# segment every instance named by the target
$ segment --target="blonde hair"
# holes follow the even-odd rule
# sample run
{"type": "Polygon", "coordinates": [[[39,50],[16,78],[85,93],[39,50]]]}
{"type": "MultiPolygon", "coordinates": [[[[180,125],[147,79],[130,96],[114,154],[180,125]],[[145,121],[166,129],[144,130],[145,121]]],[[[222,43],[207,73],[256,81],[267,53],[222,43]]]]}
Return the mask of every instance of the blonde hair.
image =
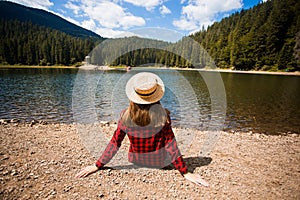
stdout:
{"type": "Polygon", "coordinates": [[[163,108],[159,101],[155,103],[149,104],[138,104],[131,101],[128,108],[124,113],[121,118],[121,119],[124,124],[125,125],[129,127],[140,126],[151,126],[155,127],[164,126],[166,122],[170,121],[169,120],[169,116],[170,112],[166,109],[163,108]]]}

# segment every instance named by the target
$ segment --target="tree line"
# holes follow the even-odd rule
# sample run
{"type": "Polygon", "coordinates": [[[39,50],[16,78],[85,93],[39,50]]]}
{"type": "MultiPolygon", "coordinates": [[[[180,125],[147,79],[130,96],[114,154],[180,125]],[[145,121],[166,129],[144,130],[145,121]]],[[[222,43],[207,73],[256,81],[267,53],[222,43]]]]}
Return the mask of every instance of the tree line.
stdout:
{"type": "Polygon", "coordinates": [[[85,56],[90,52],[99,41],[94,38],[81,38],[72,36],[60,31],[45,27],[36,25],[29,22],[21,22],[17,20],[0,20],[0,63],[14,65],[18,64],[27,65],[73,65],[84,60],[85,56]]]}
{"type": "Polygon", "coordinates": [[[208,52],[212,56],[216,63],[221,68],[227,68],[232,67],[241,70],[285,70],[292,71],[299,70],[300,60],[300,34],[300,1],[296,0],[269,0],[254,7],[248,10],[243,10],[228,17],[219,22],[215,23],[206,30],[203,30],[190,36],[200,43],[208,52]]]}

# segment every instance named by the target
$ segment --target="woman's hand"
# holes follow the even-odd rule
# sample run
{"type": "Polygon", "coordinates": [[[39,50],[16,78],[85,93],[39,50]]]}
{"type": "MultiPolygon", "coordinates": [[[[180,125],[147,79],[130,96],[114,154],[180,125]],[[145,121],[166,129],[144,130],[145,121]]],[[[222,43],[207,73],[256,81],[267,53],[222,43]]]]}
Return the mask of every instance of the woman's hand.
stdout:
{"type": "Polygon", "coordinates": [[[91,166],[88,166],[84,168],[78,173],[74,176],[77,178],[80,178],[85,177],[92,173],[96,172],[98,169],[98,167],[94,165],[89,165],[91,166]]]}
{"type": "Polygon", "coordinates": [[[184,177],[188,180],[198,185],[198,186],[202,186],[200,185],[207,187],[209,186],[208,182],[207,182],[203,179],[202,179],[200,175],[196,174],[194,174],[187,172],[189,173],[184,174],[184,177]]]}

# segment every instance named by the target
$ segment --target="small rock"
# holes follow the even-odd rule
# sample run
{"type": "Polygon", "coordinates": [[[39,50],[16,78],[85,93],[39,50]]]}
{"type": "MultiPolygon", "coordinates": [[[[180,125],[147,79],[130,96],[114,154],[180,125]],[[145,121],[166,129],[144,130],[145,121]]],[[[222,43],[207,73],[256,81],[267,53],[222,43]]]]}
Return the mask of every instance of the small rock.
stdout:
{"type": "Polygon", "coordinates": [[[10,175],[13,176],[17,175],[18,174],[14,169],[10,175]]]}
{"type": "Polygon", "coordinates": [[[56,195],[56,191],[57,190],[53,189],[50,194],[52,195],[56,195]]]}
{"type": "Polygon", "coordinates": [[[107,121],[100,121],[100,125],[103,126],[109,126],[111,124],[107,121]]]}
{"type": "Polygon", "coordinates": [[[101,193],[102,194],[96,195],[100,198],[103,198],[105,195],[101,193]]]}
{"type": "Polygon", "coordinates": [[[17,119],[12,119],[11,118],[10,123],[17,123],[21,120],[17,119]]]}
{"type": "Polygon", "coordinates": [[[9,156],[5,155],[4,156],[2,159],[3,160],[8,160],[9,158],[9,156]]]}
{"type": "Polygon", "coordinates": [[[5,119],[0,119],[0,124],[7,125],[9,122],[9,120],[5,119]]]}
{"type": "Polygon", "coordinates": [[[65,192],[69,192],[72,188],[72,186],[66,186],[63,191],[65,192]]]}
{"type": "Polygon", "coordinates": [[[4,176],[9,174],[9,171],[5,171],[2,173],[4,176]]]}
{"type": "Polygon", "coordinates": [[[15,187],[11,186],[13,187],[9,187],[8,190],[8,192],[11,193],[15,190],[15,187]]]}

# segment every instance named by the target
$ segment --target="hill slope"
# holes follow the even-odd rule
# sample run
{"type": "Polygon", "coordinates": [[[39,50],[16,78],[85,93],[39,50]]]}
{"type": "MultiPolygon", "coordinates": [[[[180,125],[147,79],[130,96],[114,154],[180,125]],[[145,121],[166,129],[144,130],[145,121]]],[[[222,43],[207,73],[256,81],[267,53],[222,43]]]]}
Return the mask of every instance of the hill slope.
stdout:
{"type": "Polygon", "coordinates": [[[300,65],[300,1],[296,0],[270,0],[260,4],[249,10],[243,10],[228,17],[219,22],[215,23],[206,30],[195,33],[191,37],[200,43],[210,54],[220,68],[227,68],[232,67],[241,70],[268,70],[275,71],[279,70],[288,71],[293,71],[300,70],[299,63],[300,65]]]}
{"type": "Polygon", "coordinates": [[[8,64],[12,65],[16,64],[27,65],[74,65],[84,60],[85,56],[96,46],[97,42],[102,40],[96,40],[95,37],[84,37],[86,38],[72,36],[60,31],[42,26],[35,25],[30,22],[22,22],[15,20],[7,20],[0,19],[0,64],[8,64]]]}
{"type": "Polygon", "coordinates": [[[30,22],[33,24],[46,27],[52,28],[63,32],[67,34],[72,36],[84,38],[89,37],[101,38],[100,36],[93,32],[83,28],[71,23],[60,17],[49,12],[42,10],[28,7],[14,3],[5,1],[0,1],[0,19],[5,20],[17,20],[23,22],[30,22]]]}
{"type": "Polygon", "coordinates": [[[79,65],[84,59],[87,54],[100,42],[105,39],[91,31],[90,31],[69,22],[51,13],[41,10],[27,7],[10,2],[0,1],[0,64],[8,64],[13,65],[17,64],[26,65],[79,65]]]}

